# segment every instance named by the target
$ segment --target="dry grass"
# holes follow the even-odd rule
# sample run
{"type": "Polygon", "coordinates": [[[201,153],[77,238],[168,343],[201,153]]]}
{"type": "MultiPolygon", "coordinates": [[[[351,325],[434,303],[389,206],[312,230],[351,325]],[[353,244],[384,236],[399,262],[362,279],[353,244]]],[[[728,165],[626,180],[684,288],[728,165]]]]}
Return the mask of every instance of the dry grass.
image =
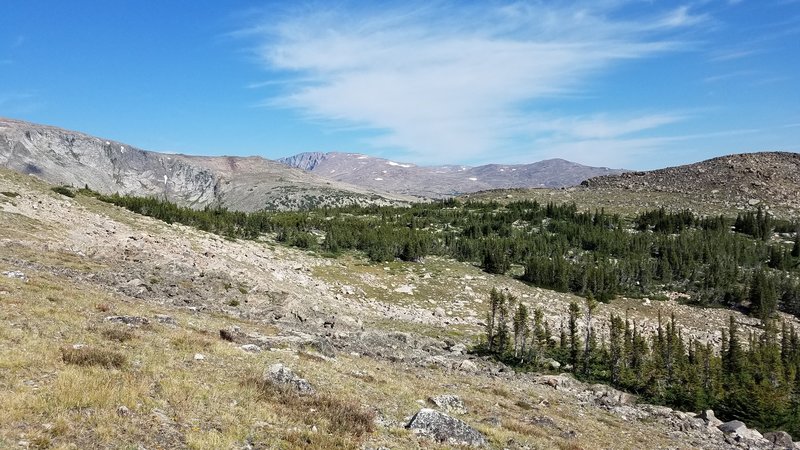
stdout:
{"type": "Polygon", "coordinates": [[[110,327],[106,327],[101,330],[100,334],[106,339],[117,342],[126,342],[131,340],[136,337],[136,333],[131,329],[127,327],[114,326],[110,327]]]}
{"type": "MultiPolygon", "coordinates": [[[[459,395],[469,406],[469,414],[459,417],[486,434],[492,448],[512,447],[511,440],[522,448],[660,448],[674,444],[657,424],[634,424],[623,433],[599,419],[608,413],[580,407],[562,393],[521,380],[499,380],[486,376],[341,354],[332,360],[281,350],[250,354],[216,337],[218,330],[234,325],[268,336],[279,333],[275,326],[204,311],[199,312],[131,299],[117,294],[113,287],[104,287],[68,274],[122,270],[114,261],[43,248],[61,248],[63,234],[75,232],[55,223],[40,223],[29,217],[0,212],[0,271],[23,269],[30,282],[0,278],[0,448],[16,448],[23,439],[33,447],[94,449],[127,448],[241,449],[249,442],[256,448],[305,449],[385,447],[394,449],[445,448],[420,439],[403,428],[405,419],[423,407],[418,401],[444,392],[459,395]],[[241,382],[278,361],[303,374],[323,394],[303,398],[262,388],[260,382],[241,382]],[[150,317],[163,313],[174,317],[179,325],[132,328],[102,322],[111,311],[115,314],[150,317]],[[529,424],[524,404],[535,405],[536,413],[550,417],[564,430],[574,430],[579,438],[569,442],[558,435],[538,435],[536,424],[529,424]],[[82,342],[90,350],[103,349],[109,354],[81,354],[71,346],[82,342]],[[495,416],[503,426],[491,426],[483,420],[495,416]],[[113,368],[120,355],[124,358],[123,370],[113,368]],[[373,409],[384,425],[374,426],[373,409]],[[192,357],[200,351],[206,357],[199,362],[192,357]],[[116,413],[123,405],[129,413],[116,413]]],[[[475,278],[476,297],[485,297],[484,287],[503,281],[462,264],[432,259],[424,264],[409,264],[369,265],[356,269],[351,264],[340,277],[371,275],[389,288],[367,293],[392,295],[392,301],[434,307],[426,298],[452,298],[453,291],[463,287],[466,274],[475,278]],[[393,292],[394,285],[412,283],[420,286],[415,297],[393,292]],[[422,267],[434,276],[422,285],[422,267]]],[[[178,241],[207,239],[197,233],[161,224],[79,195],[77,203],[89,214],[99,213],[120,224],[178,241]]],[[[37,189],[50,198],[58,196],[30,177],[16,177],[12,186],[0,169],[0,190],[22,192],[22,201],[34,201],[37,189]]],[[[388,329],[405,325],[409,332],[448,336],[457,328],[460,337],[469,334],[468,328],[427,326],[394,320],[385,324],[388,329]]],[[[156,272],[157,263],[143,259],[144,273],[156,272]]],[[[291,253],[278,247],[284,256],[291,253]]]]}
{"type": "Polygon", "coordinates": [[[121,368],[125,366],[127,362],[127,358],[122,354],[114,351],[90,347],[83,347],[75,348],[66,346],[61,348],[62,360],[67,364],[82,366],[98,366],[108,368],[121,368]]]}
{"type": "Polygon", "coordinates": [[[262,380],[254,376],[245,379],[244,384],[255,388],[259,394],[260,399],[273,403],[277,403],[289,408],[294,414],[298,414],[301,421],[307,424],[313,424],[321,419],[328,423],[328,432],[343,433],[358,438],[374,430],[374,412],[363,409],[359,403],[353,400],[339,398],[327,393],[323,393],[307,396],[300,396],[292,390],[282,388],[272,383],[262,380]]]}
{"type": "Polygon", "coordinates": [[[513,419],[507,419],[502,421],[502,426],[506,429],[522,435],[540,438],[548,436],[548,433],[540,427],[529,424],[513,419]]]}

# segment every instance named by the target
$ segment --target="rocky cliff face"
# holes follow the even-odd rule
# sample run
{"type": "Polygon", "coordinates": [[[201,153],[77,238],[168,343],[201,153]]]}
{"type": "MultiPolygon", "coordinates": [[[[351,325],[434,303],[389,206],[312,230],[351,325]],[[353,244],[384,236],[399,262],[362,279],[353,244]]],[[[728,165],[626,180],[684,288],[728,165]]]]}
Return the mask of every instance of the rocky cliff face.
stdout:
{"type": "Polygon", "coordinates": [[[356,204],[388,204],[411,200],[406,197],[397,196],[321,178],[313,174],[258,157],[206,157],[150,152],[120,142],[98,138],[74,131],[0,118],[0,166],[41,178],[50,183],[81,187],[86,186],[103,193],[116,193],[141,196],[161,196],[178,204],[195,207],[219,204],[233,209],[249,211],[264,209],[292,209],[319,206],[336,206],[356,204]]]}
{"type": "Polygon", "coordinates": [[[286,165],[303,170],[309,171],[313,171],[317,165],[327,159],[327,153],[319,152],[303,152],[289,157],[279,158],[277,161],[286,165]]]}
{"type": "Polygon", "coordinates": [[[0,165],[27,174],[35,175],[50,182],[78,186],[86,185],[101,192],[137,195],[162,195],[171,201],[193,206],[201,206],[213,203],[216,199],[217,177],[209,170],[185,162],[170,155],[149,152],[124,144],[53,127],[35,125],[24,122],[0,118],[0,165]]]}

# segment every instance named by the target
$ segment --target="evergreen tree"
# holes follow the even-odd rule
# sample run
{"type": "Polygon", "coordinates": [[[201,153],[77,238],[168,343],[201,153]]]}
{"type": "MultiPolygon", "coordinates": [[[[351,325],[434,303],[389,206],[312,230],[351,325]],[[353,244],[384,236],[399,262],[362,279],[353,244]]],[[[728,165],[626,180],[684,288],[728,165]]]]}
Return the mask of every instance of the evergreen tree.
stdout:
{"type": "Polygon", "coordinates": [[[529,335],[530,330],[528,325],[529,315],[527,307],[521,302],[517,306],[513,320],[514,346],[514,354],[515,358],[525,354],[526,350],[526,345],[529,335]]]}
{"type": "Polygon", "coordinates": [[[578,330],[578,323],[577,323],[580,311],[579,306],[574,301],[569,304],[568,334],[569,332],[569,362],[573,368],[577,368],[579,360],[579,350],[581,345],[578,330]]]}

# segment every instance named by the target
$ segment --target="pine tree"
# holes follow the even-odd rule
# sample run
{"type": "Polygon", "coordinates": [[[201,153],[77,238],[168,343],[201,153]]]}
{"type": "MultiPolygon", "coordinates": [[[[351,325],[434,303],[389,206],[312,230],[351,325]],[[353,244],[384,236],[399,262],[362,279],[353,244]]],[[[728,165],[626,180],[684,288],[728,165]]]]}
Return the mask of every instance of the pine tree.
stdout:
{"type": "Polygon", "coordinates": [[[518,305],[514,315],[513,322],[514,344],[514,354],[515,358],[525,354],[526,348],[525,348],[528,338],[530,329],[528,325],[529,315],[527,307],[521,302],[518,305]]]}
{"type": "Polygon", "coordinates": [[[578,335],[578,327],[577,322],[580,311],[579,307],[576,302],[570,302],[569,311],[568,329],[569,337],[569,359],[570,363],[574,369],[577,369],[579,360],[580,338],[578,335]]]}
{"type": "Polygon", "coordinates": [[[598,304],[591,293],[586,298],[586,315],[585,321],[586,333],[583,359],[584,363],[583,370],[584,368],[584,374],[588,374],[590,369],[591,353],[593,346],[592,346],[594,337],[592,331],[592,315],[598,304]]]}
{"type": "Polygon", "coordinates": [[[751,304],[751,308],[756,316],[765,321],[774,314],[777,306],[777,293],[773,282],[762,269],[752,276],[749,293],[749,299],[751,304]]]}

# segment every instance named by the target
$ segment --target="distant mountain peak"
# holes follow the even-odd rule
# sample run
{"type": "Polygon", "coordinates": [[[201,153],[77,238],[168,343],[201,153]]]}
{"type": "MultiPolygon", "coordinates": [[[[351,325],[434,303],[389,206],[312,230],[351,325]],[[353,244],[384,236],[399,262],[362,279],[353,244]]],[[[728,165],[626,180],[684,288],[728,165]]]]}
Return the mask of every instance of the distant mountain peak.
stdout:
{"type": "Polygon", "coordinates": [[[488,164],[480,166],[455,165],[423,166],[355,153],[327,152],[306,152],[277,160],[287,165],[314,173],[322,177],[359,186],[398,194],[437,198],[499,188],[523,188],[538,187],[557,188],[576,185],[589,178],[602,175],[623,173],[625,170],[586,166],[558,158],[549,159],[530,164],[488,164]]]}
{"type": "Polygon", "coordinates": [[[292,156],[280,158],[275,160],[288,166],[308,171],[313,171],[319,163],[330,157],[331,153],[315,152],[304,152],[292,156]]]}

